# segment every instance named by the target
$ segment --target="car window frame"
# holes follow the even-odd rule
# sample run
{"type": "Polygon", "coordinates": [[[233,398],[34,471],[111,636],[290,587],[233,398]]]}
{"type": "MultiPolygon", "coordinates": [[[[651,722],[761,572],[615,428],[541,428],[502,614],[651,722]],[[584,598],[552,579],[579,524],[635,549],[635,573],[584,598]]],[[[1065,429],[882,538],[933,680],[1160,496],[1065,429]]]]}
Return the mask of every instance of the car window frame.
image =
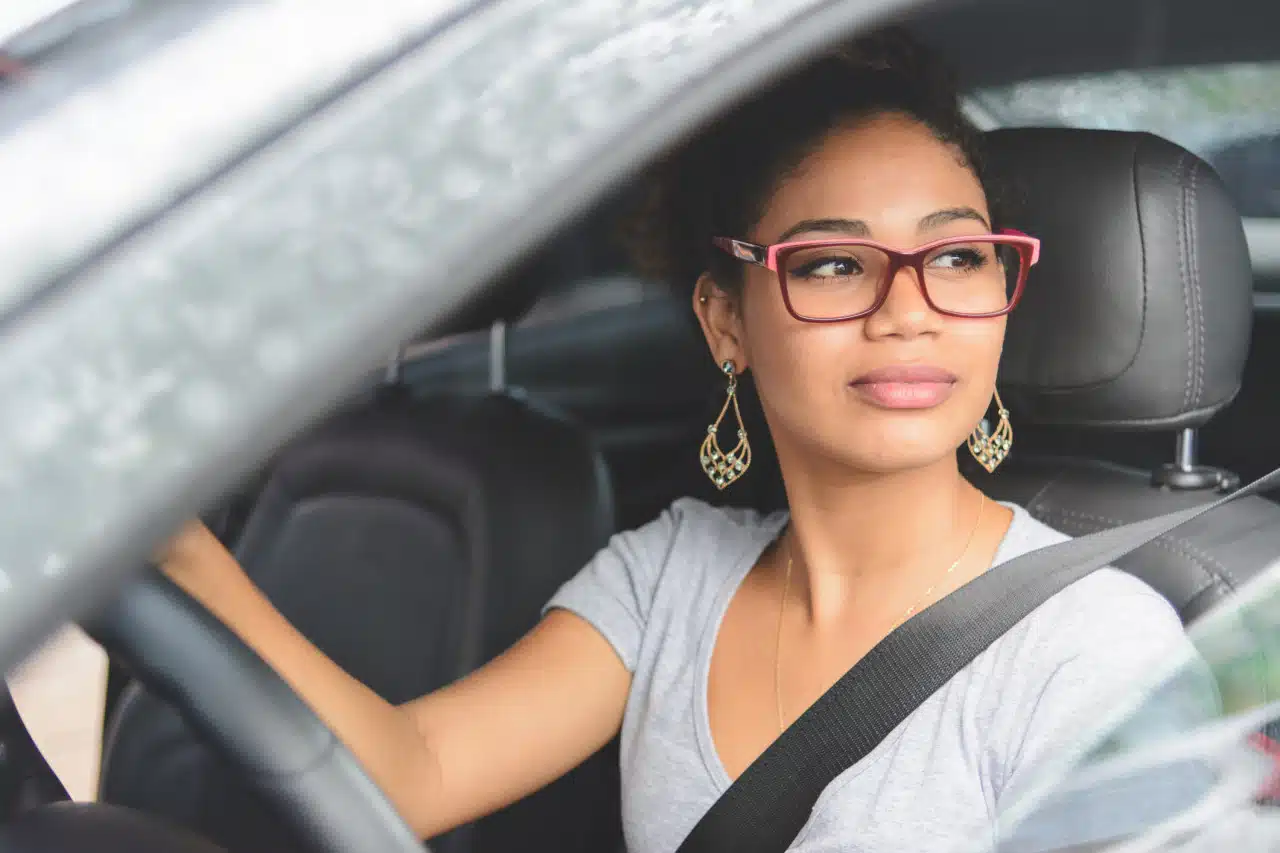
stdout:
{"type": "MultiPolygon", "coordinates": [[[[925,0],[707,0],[626,4],[587,0],[548,5],[537,0],[506,0],[481,5],[334,96],[232,163],[223,164],[149,220],[154,199],[140,199],[112,222],[142,219],[107,243],[83,238],[72,252],[28,258],[8,275],[32,297],[0,319],[0,391],[10,403],[0,411],[0,489],[12,509],[0,517],[0,646],[0,661],[10,668],[60,622],[82,616],[145,561],[153,544],[253,468],[270,451],[325,412],[387,355],[392,343],[428,331],[505,266],[697,124],[762,82],[860,26],[928,4],[925,0]],[[512,132],[479,168],[474,159],[493,139],[465,108],[490,95],[512,132]],[[541,32],[540,52],[507,49],[541,32]],[[402,196],[370,192],[404,180],[402,196]]],[[[67,138],[57,154],[71,163],[89,142],[67,138]]],[[[42,203],[29,181],[17,202],[42,203]]],[[[66,117],[55,111],[34,121],[47,126],[66,117]]],[[[0,156],[0,179],[18,165],[0,156]]]]}

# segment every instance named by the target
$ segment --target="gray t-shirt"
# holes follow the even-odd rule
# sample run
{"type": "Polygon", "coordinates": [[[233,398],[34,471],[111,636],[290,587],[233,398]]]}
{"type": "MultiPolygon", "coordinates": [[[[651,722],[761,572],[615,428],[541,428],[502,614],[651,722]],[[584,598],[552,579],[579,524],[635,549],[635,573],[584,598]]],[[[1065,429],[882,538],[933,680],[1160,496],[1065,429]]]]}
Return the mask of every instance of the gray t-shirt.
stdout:
{"type": "MultiPolygon", "coordinates": [[[[843,773],[826,788],[790,850],[811,853],[954,850],[958,841],[972,841],[972,850],[991,843],[1000,800],[1037,760],[1114,706],[1114,698],[1151,669],[1153,663],[1189,647],[1177,613],[1153,590],[1128,574],[1109,569],[1094,573],[1060,592],[1022,621],[925,702],[866,758],[843,773]]],[[[693,499],[681,499],[643,528],[619,534],[547,605],[576,613],[601,631],[633,676],[621,734],[622,814],[629,853],[671,853],[731,782],[713,745],[707,710],[707,679],[714,642],[730,599],[766,547],[781,533],[788,516],[715,508],[693,499]]],[[[1020,507],[1012,507],[1015,517],[996,555],[995,564],[1069,538],[1037,521],[1020,507]]]]}

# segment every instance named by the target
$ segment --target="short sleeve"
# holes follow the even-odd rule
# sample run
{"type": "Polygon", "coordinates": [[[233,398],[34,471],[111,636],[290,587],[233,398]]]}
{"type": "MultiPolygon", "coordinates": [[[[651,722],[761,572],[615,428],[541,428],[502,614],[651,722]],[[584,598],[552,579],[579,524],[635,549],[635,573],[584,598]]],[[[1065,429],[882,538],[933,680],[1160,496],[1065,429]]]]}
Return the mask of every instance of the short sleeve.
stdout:
{"type": "Polygon", "coordinates": [[[649,616],[659,578],[674,546],[685,507],[678,501],[649,523],[636,529],[616,534],[592,560],[558,590],[544,609],[544,614],[554,609],[561,609],[574,613],[589,623],[611,644],[628,671],[635,672],[640,645],[649,616]]]}
{"type": "Polygon", "coordinates": [[[1001,749],[1001,807],[1018,798],[1040,773],[1067,759],[1089,743],[1087,739],[1118,723],[1128,714],[1130,721],[1119,729],[1143,740],[1187,731],[1215,715],[1219,701],[1212,678],[1188,637],[1175,610],[1160,595],[1136,579],[1114,570],[1103,570],[1058,604],[1059,613],[1038,626],[1024,654],[1036,658],[1036,665],[1024,667],[1025,684],[1013,691],[1010,713],[1020,721],[1006,729],[1011,736],[1001,749]]]}

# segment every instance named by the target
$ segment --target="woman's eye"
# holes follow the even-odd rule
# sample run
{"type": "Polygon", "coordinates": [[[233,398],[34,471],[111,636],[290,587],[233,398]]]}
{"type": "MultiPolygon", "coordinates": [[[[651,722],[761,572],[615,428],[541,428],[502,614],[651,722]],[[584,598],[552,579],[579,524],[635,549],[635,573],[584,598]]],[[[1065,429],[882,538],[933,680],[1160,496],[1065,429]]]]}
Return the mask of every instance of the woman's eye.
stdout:
{"type": "Polygon", "coordinates": [[[947,250],[934,257],[930,262],[930,266],[953,270],[978,270],[986,266],[987,259],[983,253],[975,249],[969,248],[947,250]]]}
{"type": "Polygon", "coordinates": [[[836,278],[851,277],[857,275],[861,272],[861,268],[854,258],[847,257],[831,257],[813,260],[804,263],[794,270],[792,275],[804,278],[836,278]]]}

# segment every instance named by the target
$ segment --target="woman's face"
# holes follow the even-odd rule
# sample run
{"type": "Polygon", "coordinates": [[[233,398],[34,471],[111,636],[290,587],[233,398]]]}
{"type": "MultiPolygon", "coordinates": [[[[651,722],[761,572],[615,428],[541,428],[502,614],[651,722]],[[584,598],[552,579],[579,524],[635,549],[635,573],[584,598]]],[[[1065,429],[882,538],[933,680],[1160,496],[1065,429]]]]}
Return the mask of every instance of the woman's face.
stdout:
{"type": "MultiPolygon", "coordinates": [[[[925,301],[913,270],[899,270],[880,309],[868,317],[840,323],[809,323],[796,320],[786,309],[775,273],[747,264],[740,299],[726,299],[704,275],[698,293],[713,297],[696,305],[717,363],[731,358],[740,370],[750,368],[778,450],[806,450],[859,471],[885,473],[923,467],[953,454],[985,413],[992,396],[1005,327],[1005,319],[961,319],[937,314],[925,301]]],[[[898,250],[909,250],[942,238],[991,233],[985,191],[955,149],[937,140],[929,129],[906,117],[885,114],[832,133],[778,188],[751,234],[730,236],[765,245],[786,241],[868,238],[898,250]]]]}

